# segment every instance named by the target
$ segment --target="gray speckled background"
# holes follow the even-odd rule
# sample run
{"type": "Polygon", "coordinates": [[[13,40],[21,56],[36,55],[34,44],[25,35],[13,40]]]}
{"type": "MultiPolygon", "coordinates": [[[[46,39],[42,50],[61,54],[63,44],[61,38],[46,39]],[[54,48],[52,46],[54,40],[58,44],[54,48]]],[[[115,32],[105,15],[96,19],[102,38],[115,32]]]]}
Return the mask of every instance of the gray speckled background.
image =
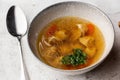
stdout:
{"type": "MultiPolygon", "coordinates": [[[[68,76],[55,73],[51,70],[41,65],[36,59],[34,55],[29,52],[31,51],[26,50],[26,35],[23,39],[22,42],[24,53],[24,57],[26,64],[31,80],[120,80],[120,39],[120,28],[118,28],[117,23],[120,19],[120,4],[119,6],[120,0],[84,0],[84,2],[87,2],[93,4],[97,6],[107,13],[111,19],[114,25],[115,31],[115,43],[112,50],[110,54],[105,61],[96,68],[93,70],[87,73],[80,75],[72,76],[68,76]]],[[[23,10],[24,11],[27,18],[28,24],[29,25],[34,17],[38,13],[43,9],[48,6],[57,2],[66,1],[66,0],[25,0],[0,0],[0,80],[20,80],[21,76],[20,59],[20,51],[17,39],[16,38],[11,36],[7,31],[6,24],[6,17],[7,11],[11,5],[16,4],[14,5],[19,5],[23,10]]],[[[83,1],[81,0],[74,0],[77,1],[83,1]]]]}

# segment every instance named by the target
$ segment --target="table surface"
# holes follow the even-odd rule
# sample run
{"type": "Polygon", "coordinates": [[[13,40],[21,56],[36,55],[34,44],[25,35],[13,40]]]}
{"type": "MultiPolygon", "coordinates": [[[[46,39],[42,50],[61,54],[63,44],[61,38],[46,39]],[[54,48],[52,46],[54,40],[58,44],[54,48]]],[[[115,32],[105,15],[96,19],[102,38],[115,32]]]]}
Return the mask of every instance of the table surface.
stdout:
{"type": "MultiPolygon", "coordinates": [[[[112,50],[110,54],[105,61],[96,68],[93,70],[87,73],[81,75],[71,76],[63,75],[59,74],[55,74],[52,70],[48,69],[40,64],[36,59],[35,56],[28,51],[26,50],[24,50],[24,57],[27,68],[30,76],[31,80],[120,80],[120,43],[119,39],[120,35],[120,29],[118,26],[118,22],[120,19],[120,4],[119,6],[120,0],[84,0],[84,2],[86,2],[94,5],[97,6],[105,12],[106,12],[112,21],[114,25],[115,33],[115,43],[112,50]]],[[[25,14],[27,18],[28,26],[29,26],[34,17],[42,10],[50,5],[60,2],[67,1],[65,0],[0,0],[0,80],[20,80],[21,76],[20,57],[20,51],[19,44],[16,38],[11,36],[8,32],[6,26],[6,15],[8,10],[11,5],[17,5],[21,7],[25,13],[25,14]]],[[[26,39],[26,35],[22,40],[23,49],[25,49],[26,45],[25,44],[27,43],[25,39],[26,39]]],[[[83,0],[74,0],[77,1],[81,1],[83,0]]]]}

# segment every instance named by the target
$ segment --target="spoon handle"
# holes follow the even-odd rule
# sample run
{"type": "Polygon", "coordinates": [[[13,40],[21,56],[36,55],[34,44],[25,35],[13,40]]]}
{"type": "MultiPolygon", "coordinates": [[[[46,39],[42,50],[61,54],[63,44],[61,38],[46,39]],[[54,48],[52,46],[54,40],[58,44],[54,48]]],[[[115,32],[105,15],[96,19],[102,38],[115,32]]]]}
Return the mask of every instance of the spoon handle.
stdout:
{"type": "Polygon", "coordinates": [[[21,54],[20,55],[21,67],[21,79],[19,80],[30,80],[30,79],[26,66],[23,56],[23,52],[21,42],[21,37],[19,35],[18,39],[20,46],[21,54]]]}

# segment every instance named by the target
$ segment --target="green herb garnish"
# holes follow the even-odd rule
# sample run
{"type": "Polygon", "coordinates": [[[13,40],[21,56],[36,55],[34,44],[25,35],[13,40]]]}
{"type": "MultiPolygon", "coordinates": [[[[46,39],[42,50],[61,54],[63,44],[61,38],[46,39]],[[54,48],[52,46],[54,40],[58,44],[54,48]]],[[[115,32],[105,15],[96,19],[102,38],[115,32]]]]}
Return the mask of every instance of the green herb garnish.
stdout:
{"type": "Polygon", "coordinates": [[[78,49],[74,49],[73,52],[73,54],[69,55],[63,57],[61,61],[62,63],[62,64],[75,66],[78,65],[87,63],[86,62],[87,57],[86,52],[85,54],[82,50],[78,49]]]}

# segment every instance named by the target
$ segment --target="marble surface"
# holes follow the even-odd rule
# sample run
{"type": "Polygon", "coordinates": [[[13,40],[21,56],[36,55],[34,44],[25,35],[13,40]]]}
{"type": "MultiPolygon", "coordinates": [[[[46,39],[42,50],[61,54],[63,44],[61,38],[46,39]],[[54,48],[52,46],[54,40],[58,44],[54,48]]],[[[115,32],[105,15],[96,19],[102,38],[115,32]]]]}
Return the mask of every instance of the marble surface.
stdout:
{"type": "MultiPolygon", "coordinates": [[[[27,42],[26,37],[27,36],[23,37],[22,42],[23,47],[24,57],[26,64],[31,80],[120,80],[120,40],[120,29],[118,26],[118,22],[120,19],[120,4],[119,6],[120,0],[85,0],[82,2],[86,2],[94,5],[97,6],[105,12],[106,12],[112,21],[114,25],[115,33],[115,43],[112,50],[110,54],[105,61],[96,68],[93,70],[87,73],[80,75],[72,76],[68,76],[60,74],[54,73],[55,72],[47,68],[40,64],[40,63],[33,54],[32,54],[30,50],[26,50],[27,45],[26,44],[27,42]]],[[[11,36],[8,32],[6,26],[6,15],[8,10],[11,5],[17,5],[21,7],[25,13],[28,23],[28,27],[35,16],[42,10],[50,5],[60,2],[67,1],[65,0],[0,0],[0,80],[20,80],[21,76],[20,59],[20,50],[18,42],[16,38],[11,36]]],[[[77,1],[83,1],[81,0],[74,0],[77,1]]]]}

